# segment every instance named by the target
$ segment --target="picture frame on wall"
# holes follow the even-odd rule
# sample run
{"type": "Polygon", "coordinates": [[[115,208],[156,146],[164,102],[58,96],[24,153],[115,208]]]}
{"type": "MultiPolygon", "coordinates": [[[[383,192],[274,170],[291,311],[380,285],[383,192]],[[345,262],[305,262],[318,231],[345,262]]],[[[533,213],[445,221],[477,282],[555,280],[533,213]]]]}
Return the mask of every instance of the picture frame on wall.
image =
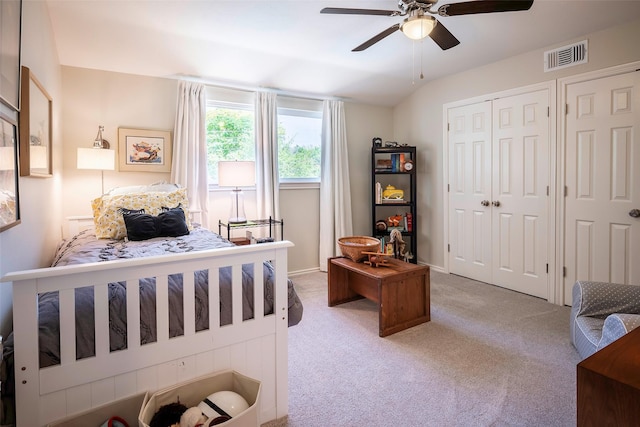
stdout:
{"type": "Polygon", "coordinates": [[[20,223],[18,156],[17,133],[18,135],[17,121],[6,115],[0,113],[0,232],[8,229],[20,223]]]}
{"type": "Polygon", "coordinates": [[[0,3],[0,100],[15,110],[20,110],[20,80],[21,24],[22,0],[2,0],[0,3]]]}
{"type": "Polygon", "coordinates": [[[28,67],[22,67],[21,111],[19,116],[20,134],[20,176],[27,176],[48,178],[53,176],[52,163],[52,98],[28,67]]]}
{"type": "Polygon", "coordinates": [[[118,128],[119,152],[119,171],[156,172],[171,172],[172,150],[172,131],[123,128],[118,128]]]}

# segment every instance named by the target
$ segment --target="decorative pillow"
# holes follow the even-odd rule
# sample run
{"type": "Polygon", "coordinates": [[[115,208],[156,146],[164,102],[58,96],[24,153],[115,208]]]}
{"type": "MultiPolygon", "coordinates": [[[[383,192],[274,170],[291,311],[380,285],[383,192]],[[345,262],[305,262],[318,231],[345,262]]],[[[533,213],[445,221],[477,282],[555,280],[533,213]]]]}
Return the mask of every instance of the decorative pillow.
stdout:
{"type": "Polygon", "coordinates": [[[176,237],[189,234],[189,230],[185,218],[184,212],[180,206],[173,208],[162,207],[163,211],[157,216],[150,215],[143,212],[122,209],[122,213],[126,228],[128,239],[132,241],[138,241],[150,239],[156,237],[176,237]]]}
{"type": "Polygon", "coordinates": [[[192,227],[189,219],[188,200],[185,187],[171,192],[155,192],[115,195],[105,195],[92,201],[92,205],[96,236],[100,238],[122,239],[127,236],[127,232],[124,221],[121,209],[136,210],[144,209],[144,212],[151,215],[157,215],[162,212],[162,207],[167,206],[180,206],[184,213],[189,231],[192,227]]]}

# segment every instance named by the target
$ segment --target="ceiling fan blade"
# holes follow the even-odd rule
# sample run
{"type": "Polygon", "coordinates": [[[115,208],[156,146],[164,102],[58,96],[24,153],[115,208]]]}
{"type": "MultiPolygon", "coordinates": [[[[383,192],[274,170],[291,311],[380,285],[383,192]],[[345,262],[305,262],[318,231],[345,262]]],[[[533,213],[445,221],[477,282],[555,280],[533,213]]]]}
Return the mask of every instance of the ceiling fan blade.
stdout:
{"type": "Polygon", "coordinates": [[[460,42],[439,20],[429,35],[432,39],[442,50],[446,50],[451,48],[459,44],[460,42]]]}
{"type": "Polygon", "coordinates": [[[395,24],[377,35],[373,37],[357,47],[352,50],[352,52],[357,52],[362,51],[385,38],[396,31],[400,28],[400,24],[395,24]]]}
{"type": "Polygon", "coordinates": [[[339,8],[328,7],[321,9],[320,13],[329,14],[336,14],[359,15],[369,15],[390,16],[394,16],[398,14],[398,11],[367,9],[340,8],[339,8]]]}
{"type": "Polygon", "coordinates": [[[438,8],[438,14],[445,17],[450,16],[499,12],[521,11],[530,9],[533,3],[533,0],[478,0],[474,1],[470,1],[443,5],[438,8]]]}

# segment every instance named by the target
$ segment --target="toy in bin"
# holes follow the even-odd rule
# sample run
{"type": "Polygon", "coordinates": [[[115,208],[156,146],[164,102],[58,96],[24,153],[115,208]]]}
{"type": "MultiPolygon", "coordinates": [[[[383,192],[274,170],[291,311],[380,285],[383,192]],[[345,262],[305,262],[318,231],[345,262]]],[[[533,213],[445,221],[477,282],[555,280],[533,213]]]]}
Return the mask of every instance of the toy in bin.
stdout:
{"type": "Polygon", "coordinates": [[[115,416],[111,417],[100,426],[102,427],[129,427],[129,424],[122,418],[118,416],[115,416]]]}
{"type": "Polygon", "coordinates": [[[229,420],[249,408],[247,401],[239,394],[232,391],[220,391],[210,395],[197,405],[199,410],[211,420],[206,426],[216,425],[229,420]]]}
{"type": "Polygon", "coordinates": [[[153,417],[149,425],[151,427],[207,427],[221,424],[233,418],[249,408],[247,401],[239,394],[232,391],[219,391],[208,396],[195,407],[187,408],[179,402],[167,404],[160,407],[153,417]]]}

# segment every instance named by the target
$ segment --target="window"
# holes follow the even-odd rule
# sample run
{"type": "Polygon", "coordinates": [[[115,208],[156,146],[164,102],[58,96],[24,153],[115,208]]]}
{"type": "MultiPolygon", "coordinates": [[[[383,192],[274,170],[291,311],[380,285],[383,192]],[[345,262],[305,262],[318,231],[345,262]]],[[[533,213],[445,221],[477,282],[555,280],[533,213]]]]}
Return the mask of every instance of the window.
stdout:
{"type": "MultiPolygon", "coordinates": [[[[319,106],[308,101],[294,100],[283,100],[283,104],[290,108],[278,108],[278,157],[279,179],[281,183],[316,182],[320,181],[322,112],[317,110],[319,106]]],[[[208,101],[206,117],[207,157],[209,183],[214,185],[218,184],[218,162],[225,160],[255,160],[254,113],[254,106],[248,103],[221,101],[208,101]]]]}
{"type": "Polygon", "coordinates": [[[254,110],[252,105],[217,102],[208,104],[206,115],[207,158],[208,166],[208,177],[211,184],[218,184],[218,162],[225,160],[255,160],[254,115],[254,110]]]}
{"type": "Polygon", "coordinates": [[[313,111],[278,108],[278,165],[280,182],[319,181],[321,161],[321,129],[322,123],[321,112],[313,111]]]}

